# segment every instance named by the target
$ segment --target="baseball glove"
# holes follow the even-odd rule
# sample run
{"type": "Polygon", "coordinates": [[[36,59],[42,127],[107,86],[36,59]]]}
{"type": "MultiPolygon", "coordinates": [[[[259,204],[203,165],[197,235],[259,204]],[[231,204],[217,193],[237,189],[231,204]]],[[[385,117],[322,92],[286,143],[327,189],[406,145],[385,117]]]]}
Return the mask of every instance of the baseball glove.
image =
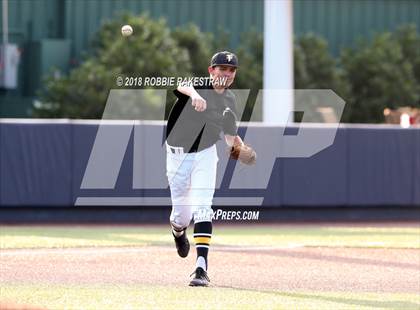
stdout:
{"type": "Polygon", "coordinates": [[[237,160],[238,160],[242,163],[248,165],[254,165],[256,162],[256,157],[257,157],[256,153],[252,147],[246,144],[238,143],[234,143],[234,144],[230,149],[230,158],[237,160]]]}

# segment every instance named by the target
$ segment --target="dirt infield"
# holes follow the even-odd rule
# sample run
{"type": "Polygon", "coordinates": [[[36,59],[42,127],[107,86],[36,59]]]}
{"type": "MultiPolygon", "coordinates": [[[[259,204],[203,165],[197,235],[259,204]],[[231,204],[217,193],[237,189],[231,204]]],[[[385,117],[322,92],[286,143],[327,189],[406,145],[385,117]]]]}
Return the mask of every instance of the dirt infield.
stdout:
{"type": "MultiPolygon", "coordinates": [[[[263,247],[231,247],[213,246],[209,256],[210,266],[209,272],[212,287],[224,287],[242,289],[292,291],[310,291],[385,292],[397,292],[418,293],[420,289],[420,249],[350,248],[306,247],[283,248],[263,247]]],[[[1,269],[0,284],[36,284],[40,283],[63,284],[141,284],[185,287],[188,283],[189,275],[193,270],[195,255],[193,248],[188,258],[184,259],[178,257],[174,248],[169,246],[150,246],[146,247],[110,247],[88,248],[46,249],[24,249],[2,250],[0,257],[1,269]]]]}

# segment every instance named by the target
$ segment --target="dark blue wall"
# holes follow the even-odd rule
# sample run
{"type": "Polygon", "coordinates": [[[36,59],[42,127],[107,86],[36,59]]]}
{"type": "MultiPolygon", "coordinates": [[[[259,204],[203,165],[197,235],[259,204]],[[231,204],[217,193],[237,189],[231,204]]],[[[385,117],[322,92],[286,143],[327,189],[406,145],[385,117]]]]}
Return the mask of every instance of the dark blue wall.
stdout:
{"type": "MultiPolygon", "coordinates": [[[[346,126],[339,129],[333,145],[309,158],[277,158],[267,189],[254,191],[264,195],[263,205],[270,206],[420,206],[420,128],[402,129],[396,127],[376,126],[368,127],[346,126]]],[[[99,124],[74,122],[54,123],[24,123],[2,122],[0,126],[0,206],[72,206],[78,196],[93,197],[102,195],[100,190],[81,190],[80,186],[99,124]]],[[[137,196],[147,192],[140,189],[134,190],[130,189],[132,182],[132,146],[128,146],[115,190],[107,190],[107,195],[116,196],[137,196]]],[[[169,195],[169,190],[163,190],[157,195],[169,195]]],[[[226,189],[215,192],[226,197],[226,189]]]]}

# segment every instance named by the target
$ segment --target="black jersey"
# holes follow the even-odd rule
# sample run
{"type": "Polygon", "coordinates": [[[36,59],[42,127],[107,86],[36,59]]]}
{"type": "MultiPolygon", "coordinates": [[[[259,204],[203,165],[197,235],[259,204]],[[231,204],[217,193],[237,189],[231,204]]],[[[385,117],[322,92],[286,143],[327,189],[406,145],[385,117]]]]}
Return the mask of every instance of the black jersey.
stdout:
{"type": "MultiPolygon", "coordinates": [[[[223,112],[226,108],[230,108],[236,115],[236,99],[234,94],[231,90],[227,89],[221,94],[217,93],[211,85],[195,87],[196,91],[206,100],[207,106],[206,110],[202,112],[197,112],[191,103],[191,98],[181,93],[177,90],[173,90],[177,98],[168,118],[166,136],[167,142],[170,146],[183,147],[185,152],[191,152],[200,151],[209,147],[216,143],[220,139],[220,135],[223,130],[223,112]]],[[[225,134],[236,135],[236,132],[225,132],[225,134]]]]}

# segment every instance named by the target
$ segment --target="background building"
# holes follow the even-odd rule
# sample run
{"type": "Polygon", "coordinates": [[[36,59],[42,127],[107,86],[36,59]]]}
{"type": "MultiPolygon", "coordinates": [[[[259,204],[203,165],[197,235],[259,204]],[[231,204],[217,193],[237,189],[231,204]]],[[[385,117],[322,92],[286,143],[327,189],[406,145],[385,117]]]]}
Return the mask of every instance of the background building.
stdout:
{"type": "MultiPolygon", "coordinates": [[[[262,33],[264,22],[264,2],[256,0],[203,0],[199,1],[185,0],[172,1],[160,0],[153,1],[143,0],[88,0],[8,0],[8,20],[9,42],[18,45],[21,57],[19,66],[17,86],[15,89],[0,89],[0,117],[30,117],[32,104],[38,90],[41,86],[43,77],[54,67],[64,74],[84,60],[84,55],[89,52],[90,43],[103,22],[113,18],[124,12],[139,14],[147,12],[154,18],[164,17],[172,28],[194,22],[203,31],[217,34],[221,31],[230,35],[229,47],[235,48],[241,40],[241,35],[252,29],[262,33]]],[[[371,38],[374,34],[387,30],[394,30],[402,24],[414,23],[420,29],[420,1],[408,0],[294,0],[293,4],[293,25],[295,37],[308,33],[316,33],[327,40],[332,54],[338,55],[341,47],[353,45],[360,38],[371,38]]]]}

